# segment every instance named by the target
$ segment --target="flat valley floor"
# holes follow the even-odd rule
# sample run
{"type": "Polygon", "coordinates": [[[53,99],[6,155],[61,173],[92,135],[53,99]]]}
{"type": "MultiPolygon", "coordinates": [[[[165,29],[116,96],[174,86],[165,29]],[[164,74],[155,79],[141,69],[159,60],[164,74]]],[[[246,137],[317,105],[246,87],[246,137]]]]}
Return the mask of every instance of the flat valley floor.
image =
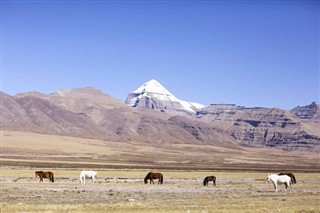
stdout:
{"type": "Polygon", "coordinates": [[[266,181],[267,172],[221,171],[173,170],[162,170],[164,181],[163,185],[153,184],[144,184],[143,179],[149,170],[140,169],[96,170],[98,174],[98,181],[93,184],[90,180],[85,184],[79,184],[79,169],[49,169],[55,173],[55,182],[51,184],[47,178],[41,184],[34,174],[36,168],[20,167],[1,167],[1,212],[120,212],[180,212],[191,213],[196,212],[200,213],[221,212],[320,212],[320,173],[295,172],[297,184],[293,185],[292,189],[286,192],[284,185],[280,185],[280,192],[274,192],[273,184],[266,181]],[[215,175],[217,179],[217,186],[213,187],[211,181],[208,186],[204,187],[202,183],[204,176],[215,175]]]}

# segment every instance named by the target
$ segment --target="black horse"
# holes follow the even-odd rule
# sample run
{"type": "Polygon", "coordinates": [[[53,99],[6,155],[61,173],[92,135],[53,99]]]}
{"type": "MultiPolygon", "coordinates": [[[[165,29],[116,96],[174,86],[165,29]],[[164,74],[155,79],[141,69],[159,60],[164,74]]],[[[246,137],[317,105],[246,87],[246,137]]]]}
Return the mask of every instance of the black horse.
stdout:
{"type": "Polygon", "coordinates": [[[216,177],[214,176],[209,176],[205,177],[205,178],[203,182],[203,185],[206,186],[208,186],[208,182],[211,181],[213,181],[213,186],[216,186],[216,177]]]}

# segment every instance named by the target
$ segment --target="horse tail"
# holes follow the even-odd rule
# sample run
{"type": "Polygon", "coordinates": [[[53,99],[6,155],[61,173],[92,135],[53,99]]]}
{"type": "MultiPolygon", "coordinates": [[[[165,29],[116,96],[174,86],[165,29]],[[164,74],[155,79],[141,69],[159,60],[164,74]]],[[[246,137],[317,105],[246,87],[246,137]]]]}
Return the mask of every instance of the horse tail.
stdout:
{"type": "Polygon", "coordinates": [[[52,177],[51,181],[54,182],[54,174],[52,172],[52,177]]]}
{"type": "Polygon", "coordinates": [[[161,174],[160,180],[160,184],[163,184],[163,175],[161,174]]]}
{"type": "Polygon", "coordinates": [[[292,184],[296,184],[296,179],[294,175],[292,173],[291,180],[292,184]]]}

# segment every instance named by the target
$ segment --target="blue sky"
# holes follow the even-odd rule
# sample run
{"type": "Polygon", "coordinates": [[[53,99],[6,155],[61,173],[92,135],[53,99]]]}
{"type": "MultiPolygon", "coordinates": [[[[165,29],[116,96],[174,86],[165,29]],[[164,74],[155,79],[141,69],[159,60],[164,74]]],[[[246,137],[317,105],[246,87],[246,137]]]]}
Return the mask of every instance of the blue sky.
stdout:
{"type": "Polygon", "coordinates": [[[145,1],[22,1],[5,1],[1,0],[1,90],[11,95],[28,91],[39,91],[45,93],[51,93],[63,88],[95,87],[110,95],[122,100],[132,91],[148,80],[156,79],[178,98],[203,104],[220,103],[232,103],[249,107],[257,106],[290,109],[298,105],[306,105],[320,99],[319,54],[319,43],[320,5],[319,1],[145,1]]]}

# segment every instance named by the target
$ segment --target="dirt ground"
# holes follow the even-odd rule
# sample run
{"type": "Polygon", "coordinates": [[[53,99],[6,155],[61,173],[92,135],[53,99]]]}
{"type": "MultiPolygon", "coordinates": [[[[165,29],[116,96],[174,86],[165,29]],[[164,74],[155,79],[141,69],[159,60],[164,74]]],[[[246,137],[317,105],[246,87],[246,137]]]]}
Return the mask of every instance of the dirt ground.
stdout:
{"type": "Polygon", "coordinates": [[[98,181],[93,184],[90,180],[85,184],[80,184],[75,171],[64,177],[61,170],[53,183],[46,179],[41,184],[37,178],[31,176],[25,177],[15,174],[11,175],[10,170],[2,170],[1,181],[1,212],[149,212],[153,210],[159,212],[199,212],[203,213],[212,212],[320,212],[320,178],[319,173],[302,173],[296,174],[298,182],[292,189],[286,192],[282,184],[278,193],[274,192],[273,185],[265,180],[266,174],[261,172],[252,173],[240,172],[216,172],[217,180],[217,186],[213,187],[211,181],[206,188],[202,184],[204,172],[194,171],[164,171],[164,184],[143,184],[143,176],[139,178],[145,171],[123,171],[117,174],[107,176],[106,173],[112,174],[112,171],[101,171],[98,181]]]}

